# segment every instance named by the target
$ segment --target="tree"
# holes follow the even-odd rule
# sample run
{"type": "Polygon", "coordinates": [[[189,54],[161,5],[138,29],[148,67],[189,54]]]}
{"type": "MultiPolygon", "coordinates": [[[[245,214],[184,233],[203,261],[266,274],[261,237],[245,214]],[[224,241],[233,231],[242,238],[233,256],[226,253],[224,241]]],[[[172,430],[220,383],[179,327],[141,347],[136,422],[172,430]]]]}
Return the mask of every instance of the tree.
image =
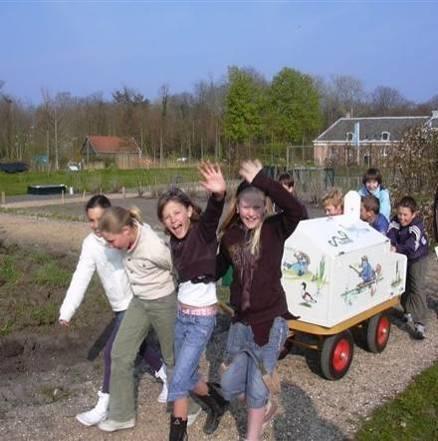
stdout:
{"type": "Polygon", "coordinates": [[[277,141],[298,144],[309,142],[318,131],[321,123],[321,115],[319,101],[319,95],[312,78],[296,70],[288,68],[284,68],[274,77],[272,83],[270,91],[269,108],[269,112],[272,116],[273,130],[277,141]]]}
{"type": "Polygon", "coordinates": [[[234,66],[228,68],[228,90],[225,98],[224,121],[224,133],[226,138],[235,145],[244,144],[250,145],[251,141],[261,135],[262,125],[261,111],[263,89],[252,73],[234,66]]]}
{"type": "Polygon", "coordinates": [[[371,94],[371,100],[370,105],[372,114],[378,116],[389,116],[408,114],[412,105],[398,90],[391,87],[383,86],[377,86],[371,94]]]}

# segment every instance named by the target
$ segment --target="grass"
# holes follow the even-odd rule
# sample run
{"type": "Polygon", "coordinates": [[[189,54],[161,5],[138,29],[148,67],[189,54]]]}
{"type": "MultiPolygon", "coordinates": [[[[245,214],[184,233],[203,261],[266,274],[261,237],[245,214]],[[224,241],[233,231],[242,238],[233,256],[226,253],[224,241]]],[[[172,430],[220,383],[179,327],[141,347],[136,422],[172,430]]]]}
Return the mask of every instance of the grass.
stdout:
{"type": "Polygon", "coordinates": [[[20,276],[15,260],[15,257],[12,255],[7,255],[0,259],[0,279],[2,283],[9,284],[15,284],[19,280],[20,276]]]}
{"type": "Polygon", "coordinates": [[[39,285],[50,287],[62,287],[67,286],[71,278],[71,272],[64,269],[60,268],[57,262],[53,258],[45,263],[36,271],[35,276],[35,283],[39,285]]]}
{"type": "Polygon", "coordinates": [[[435,365],[421,373],[409,387],[397,397],[380,408],[375,410],[370,419],[365,422],[355,437],[355,441],[438,441],[438,362],[435,365]]]}
{"type": "Polygon", "coordinates": [[[112,168],[100,170],[85,170],[78,172],[68,172],[64,171],[54,172],[27,172],[12,174],[0,172],[0,192],[5,192],[6,196],[21,195],[26,194],[28,185],[36,185],[63,184],[69,187],[73,187],[77,193],[83,191],[95,193],[102,191],[108,193],[121,191],[122,187],[140,190],[155,185],[172,184],[177,184],[183,182],[190,182],[199,180],[199,176],[195,167],[185,167],[183,168],[163,168],[128,170],[120,170],[112,168]]]}

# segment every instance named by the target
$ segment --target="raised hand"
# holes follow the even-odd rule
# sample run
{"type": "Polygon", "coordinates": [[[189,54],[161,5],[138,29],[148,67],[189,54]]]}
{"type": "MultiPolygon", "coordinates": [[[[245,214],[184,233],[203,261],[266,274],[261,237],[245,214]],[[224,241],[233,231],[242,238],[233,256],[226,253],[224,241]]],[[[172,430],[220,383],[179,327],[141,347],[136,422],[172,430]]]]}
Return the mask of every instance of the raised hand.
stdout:
{"type": "Polygon", "coordinates": [[[260,161],[258,160],[249,160],[241,162],[241,166],[239,172],[240,176],[244,179],[249,183],[251,183],[255,177],[260,171],[263,167],[260,161]]]}
{"type": "Polygon", "coordinates": [[[201,163],[198,168],[199,171],[203,177],[203,181],[200,182],[203,187],[208,191],[214,194],[220,198],[224,197],[226,189],[226,183],[223,176],[220,168],[218,164],[212,164],[207,161],[201,163]]]}

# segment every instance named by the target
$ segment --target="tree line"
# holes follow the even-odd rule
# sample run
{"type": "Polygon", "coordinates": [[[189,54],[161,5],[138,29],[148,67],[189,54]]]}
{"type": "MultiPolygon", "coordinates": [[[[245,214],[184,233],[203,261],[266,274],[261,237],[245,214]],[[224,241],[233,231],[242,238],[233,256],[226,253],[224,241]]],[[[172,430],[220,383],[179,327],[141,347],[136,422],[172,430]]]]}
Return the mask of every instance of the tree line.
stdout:
{"type": "Polygon", "coordinates": [[[271,154],[270,159],[275,160],[275,152],[284,158],[284,146],[309,144],[324,129],[338,118],[348,113],[352,116],[427,115],[438,108],[438,94],[426,102],[418,103],[408,100],[396,89],[386,86],[380,86],[367,93],[360,79],[345,75],[336,75],[326,79],[309,75],[292,68],[284,68],[269,81],[259,72],[253,68],[230,66],[225,77],[219,80],[208,79],[198,81],[191,92],[172,93],[169,84],[162,84],[155,99],[148,99],[139,91],[126,86],[113,92],[111,99],[105,99],[101,91],[85,97],[77,97],[68,92],[59,92],[54,95],[42,89],[40,104],[27,103],[8,93],[6,81],[0,81],[0,160],[29,160],[38,155],[47,155],[53,169],[59,169],[69,160],[79,160],[82,143],[87,135],[102,135],[134,137],[145,155],[158,164],[168,159],[185,158],[190,161],[207,157],[232,161],[244,156],[271,154]]]}

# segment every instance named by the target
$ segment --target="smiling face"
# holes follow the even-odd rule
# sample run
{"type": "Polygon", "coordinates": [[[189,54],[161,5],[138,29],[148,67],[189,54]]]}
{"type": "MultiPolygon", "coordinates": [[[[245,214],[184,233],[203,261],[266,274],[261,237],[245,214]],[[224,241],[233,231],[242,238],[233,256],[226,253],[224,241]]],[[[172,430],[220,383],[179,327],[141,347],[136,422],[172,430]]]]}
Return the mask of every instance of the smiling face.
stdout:
{"type": "Polygon", "coordinates": [[[97,206],[97,207],[92,208],[88,209],[86,214],[88,219],[89,225],[92,230],[97,236],[101,237],[101,234],[98,229],[98,224],[104,213],[105,209],[97,206]]]}
{"type": "Polygon", "coordinates": [[[102,237],[106,240],[111,247],[116,249],[125,250],[129,249],[133,241],[132,232],[132,228],[128,227],[123,227],[121,232],[119,233],[101,232],[102,237]]]}
{"type": "Polygon", "coordinates": [[[416,212],[411,210],[411,208],[407,207],[399,206],[397,209],[397,216],[401,226],[405,227],[411,224],[416,215],[416,212]]]}
{"type": "Polygon", "coordinates": [[[193,207],[191,206],[187,207],[181,203],[176,201],[170,200],[172,201],[167,202],[162,211],[162,221],[167,230],[174,236],[178,239],[183,239],[187,234],[189,230],[191,222],[191,217],[193,213],[193,207]]]}
{"type": "Polygon", "coordinates": [[[237,211],[243,224],[250,230],[258,227],[263,222],[265,214],[265,198],[262,192],[253,188],[248,191],[244,191],[240,197],[237,206],[237,211]]]}

